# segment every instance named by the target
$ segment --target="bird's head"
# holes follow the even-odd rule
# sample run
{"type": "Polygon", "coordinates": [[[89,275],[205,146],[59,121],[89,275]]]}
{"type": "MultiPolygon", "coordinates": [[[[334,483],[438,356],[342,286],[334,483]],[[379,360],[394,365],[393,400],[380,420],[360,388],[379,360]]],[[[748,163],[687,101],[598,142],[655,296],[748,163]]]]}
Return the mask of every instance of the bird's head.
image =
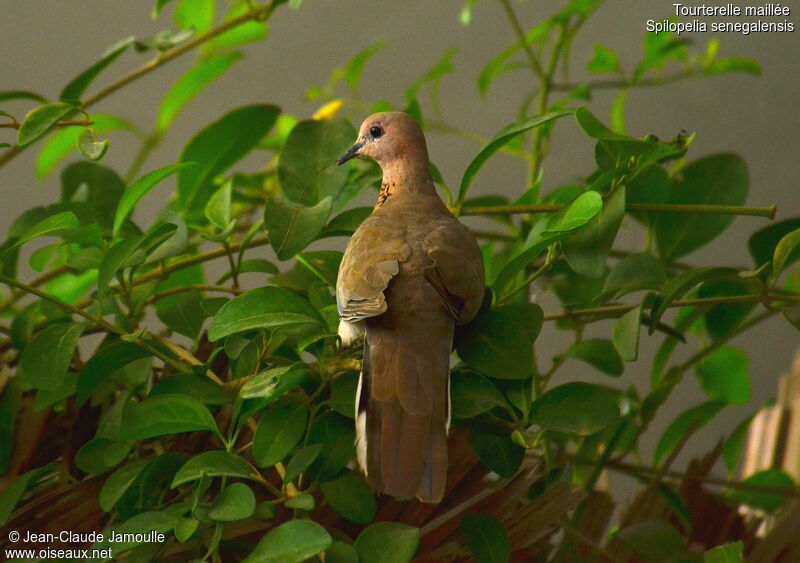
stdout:
{"type": "Polygon", "coordinates": [[[361,125],[356,143],[339,159],[338,164],[343,164],[353,158],[373,159],[384,169],[401,163],[418,165],[423,164],[427,170],[428,157],[425,139],[421,129],[414,119],[408,114],[400,112],[384,112],[371,115],[361,125]]]}

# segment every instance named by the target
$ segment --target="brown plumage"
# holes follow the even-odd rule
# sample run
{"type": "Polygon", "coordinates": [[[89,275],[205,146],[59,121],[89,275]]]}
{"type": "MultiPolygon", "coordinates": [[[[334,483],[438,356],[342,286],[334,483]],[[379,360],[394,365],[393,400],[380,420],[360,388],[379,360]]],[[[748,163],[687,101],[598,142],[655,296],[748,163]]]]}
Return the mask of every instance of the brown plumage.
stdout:
{"type": "Polygon", "coordinates": [[[340,165],[353,157],[374,159],[383,169],[382,188],[374,211],[355,232],[344,255],[337,280],[337,301],[342,321],[339,332],[346,345],[365,330],[364,359],[356,403],[358,461],[373,489],[401,499],[416,497],[423,502],[441,502],[447,477],[447,433],[449,425],[449,361],[455,325],[471,321],[480,307],[484,294],[482,258],[474,236],[452,216],[437,194],[429,172],[429,162],[424,136],[415,121],[403,112],[377,113],[362,123],[357,142],[340,161],[340,165]]]}

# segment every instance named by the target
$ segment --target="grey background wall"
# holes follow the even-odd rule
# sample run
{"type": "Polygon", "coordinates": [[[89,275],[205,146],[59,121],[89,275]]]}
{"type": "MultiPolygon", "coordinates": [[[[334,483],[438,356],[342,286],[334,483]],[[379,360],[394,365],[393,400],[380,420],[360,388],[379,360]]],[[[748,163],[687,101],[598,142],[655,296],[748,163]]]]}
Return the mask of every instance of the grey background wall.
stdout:
{"type": "MultiPolygon", "coordinates": [[[[499,79],[484,100],[474,87],[478,72],[494,54],[515,41],[498,3],[487,0],[475,4],[472,26],[463,27],[458,20],[461,1],[307,0],[299,12],[281,9],[271,21],[267,41],[246,47],[247,58],[190,104],[144,169],[174,163],[183,145],[200,126],[239,104],[271,102],[298,116],[308,116],[316,107],[302,98],[307,86],[323,84],[331,67],[344,64],[354,53],[381,38],[387,42],[363,75],[362,90],[366,99],[385,98],[401,106],[403,90],[449,47],[457,47],[456,73],[445,77],[441,96],[444,119],[488,136],[511,120],[530,79],[526,73],[511,73],[499,79]]],[[[759,60],[763,76],[729,75],[632,92],[628,101],[627,122],[630,133],[670,138],[681,129],[698,133],[691,158],[728,150],[744,156],[750,169],[750,205],[778,204],[778,219],[798,215],[797,181],[800,174],[800,30],[781,34],[719,34],[722,55],[743,55],[759,60]]],[[[168,25],[168,14],[154,23],[149,17],[151,1],[71,0],[1,0],[0,11],[0,90],[30,89],[55,98],[61,87],[117,40],[130,35],[147,38],[168,25]]],[[[788,368],[798,342],[797,333],[777,317],[733,343],[749,353],[754,394],[751,404],[727,411],[699,436],[693,449],[708,447],[775,392],[776,377],[788,368]]],[[[573,78],[580,81],[594,44],[601,43],[617,51],[624,66],[630,70],[639,60],[645,20],[669,17],[672,1],[608,0],[588,24],[574,47],[573,78]]],[[[154,121],[159,97],[192,62],[192,54],[165,66],[110,97],[93,109],[126,117],[147,131],[154,121]]],[[[0,230],[4,230],[23,209],[52,201],[58,189],[57,173],[40,182],[32,179],[36,149],[25,152],[0,172],[0,230]]],[[[591,171],[591,144],[571,122],[564,121],[555,134],[552,154],[545,167],[545,191],[591,171]]],[[[745,248],[749,234],[768,223],[762,218],[738,218],[720,240],[689,257],[695,264],[750,264],[745,248]]],[[[430,152],[449,182],[456,185],[464,168],[477,151],[477,145],[451,136],[429,135],[430,152]]],[[[526,173],[519,162],[500,156],[485,167],[473,192],[519,194],[526,173]]],[[[655,438],[676,413],[703,400],[701,391],[692,378],[687,378],[650,433],[655,438]]],[[[652,356],[658,340],[645,339],[642,360],[628,368],[621,383],[634,382],[645,388],[652,356]]],[[[527,26],[559,9],[560,1],[513,2],[527,26]]],[[[112,134],[113,145],[104,162],[125,170],[135,147],[126,134],[112,134]]],[[[127,53],[98,81],[99,85],[145,61],[148,56],[127,53]]],[[[557,353],[566,343],[553,326],[546,326],[540,339],[540,346],[557,353]]],[[[558,377],[596,379],[580,362],[569,362],[558,377]]],[[[643,234],[628,225],[621,233],[622,246],[641,249],[643,234]]],[[[613,96],[599,92],[589,105],[597,115],[607,117],[613,96]]],[[[171,186],[165,185],[148,197],[151,214],[163,204],[171,186]]],[[[686,38],[703,45],[712,34],[688,34],[686,38]]],[[[551,313],[557,304],[546,299],[541,304],[551,313]]],[[[653,443],[646,444],[643,459],[649,461],[653,443]]],[[[11,130],[0,131],[0,141],[10,140],[11,130]]],[[[800,26],[798,13],[788,18],[800,26]]],[[[800,2],[786,3],[797,12],[800,2]]],[[[608,331],[602,324],[592,330],[608,331]]]]}

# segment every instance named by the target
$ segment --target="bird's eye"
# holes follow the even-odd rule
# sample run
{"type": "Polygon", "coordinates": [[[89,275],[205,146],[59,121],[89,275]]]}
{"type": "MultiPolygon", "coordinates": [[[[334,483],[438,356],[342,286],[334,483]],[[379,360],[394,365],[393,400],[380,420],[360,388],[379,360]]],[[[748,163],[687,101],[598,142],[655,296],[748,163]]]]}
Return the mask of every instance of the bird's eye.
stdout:
{"type": "Polygon", "coordinates": [[[376,125],[371,127],[369,131],[372,138],[376,139],[382,136],[384,132],[382,128],[376,125]]]}

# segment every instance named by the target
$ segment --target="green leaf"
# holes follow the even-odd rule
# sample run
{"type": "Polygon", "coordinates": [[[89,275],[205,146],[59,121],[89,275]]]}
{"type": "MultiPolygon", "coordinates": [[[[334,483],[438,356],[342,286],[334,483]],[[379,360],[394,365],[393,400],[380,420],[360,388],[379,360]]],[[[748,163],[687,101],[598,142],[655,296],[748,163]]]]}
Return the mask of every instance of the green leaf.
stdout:
{"type": "Polygon", "coordinates": [[[283,193],[289,201],[307,206],[312,206],[329,196],[336,207],[340,193],[346,182],[349,171],[347,167],[335,166],[335,162],[350,146],[357,133],[348,122],[343,120],[309,120],[299,122],[292,130],[281,151],[278,166],[278,175],[283,193]]]}
{"type": "Polygon", "coordinates": [[[305,363],[300,362],[295,364],[270,368],[258,374],[242,386],[238,395],[243,399],[261,398],[275,400],[288,391],[297,387],[306,377],[305,363]]]}
{"type": "Polygon", "coordinates": [[[314,307],[302,297],[286,289],[278,287],[262,287],[247,292],[227,302],[216,314],[209,329],[209,340],[215,342],[232,334],[256,329],[282,326],[288,324],[323,324],[322,319],[314,307]]]}
{"type": "Polygon", "coordinates": [[[97,386],[116,371],[131,363],[149,356],[148,352],[141,347],[129,342],[118,340],[103,346],[85,363],[78,377],[77,386],[77,401],[80,405],[92,394],[97,386]]]}
{"type": "Polygon", "coordinates": [[[589,191],[582,194],[560,212],[553,217],[544,232],[544,234],[559,232],[572,231],[583,226],[599,213],[602,209],[603,205],[602,196],[597,192],[593,191],[589,191]]]}
{"type": "Polygon", "coordinates": [[[608,128],[602,123],[585,107],[579,107],[575,112],[575,119],[580,128],[591,138],[601,140],[618,140],[625,141],[632,140],[632,138],[615,132],[608,128]]]}
{"type": "Polygon", "coordinates": [[[468,440],[471,447],[481,462],[487,467],[502,477],[509,478],[513,476],[519,468],[526,450],[512,442],[510,436],[479,431],[474,429],[469,432],[468,440]]]}
{"type": "MultiPolygon", "coordinates": [[[[79,220],[85,224],[97,222],[104,234],[112,230],[114,214],[120,199],[125,189],[122,179],[112,170],[94,162],[80,161],[68,165],[61,174],[61,198],[64,203],[69,202],[71,208],[78,213],[79,220]]],[[[106,248],[104,240],[97,240],[95,246],[102,249],[106,248]]]]}
{"type": "Polygon", "coordinates": [[[310,511],[314,509],[316,505],[315,497],[309,493],[302,493],[292,497],[284,502],[284,506],[287,508],[308,511],[310,511]]]}
{"type": "Polygon", "coordinates": [[[706,73],[712,75],[726,73],[746,73],[758,76],[761,72],[760,65],[753,59],[742,57],[727,57],[722,59],[716,60],[706,67],[706,73]]]}
{"type": "Polygon", "coordinates": [[[196,399],[204,404],[214,406],[232,403],[234,398],[228,391],[204,375],[198,375],[194,373],[183,373],[169,376],[158,382],[151,391],[150,396],[166,394],[180,394],[187,395],[196,399]]]}
{"type": "MultiPolygon", "coordinates": [[[[734,489],[727,491],[726,498],[731,503],[743,504],[770,512],[776,511],[782,507],[787,499],[787,494],[778,492],[774,493],[753,490],[734,489]]],[[[789,475],[780,469],[773,468],[757,472],[742,481],[742,485],[748,486],[789,490],[797,486],[789,475]]]]}
{"type": "Polygon", "coordinates": [[[94,545],[97,549],[109,548],[115,553],[121,553],[141,544],[142,540],[136,537],[144,538],[146,534],[156,532],[169,533],[181,519],[180,515],[167,511],[148,511],[136,515],[115,527],[113,536],[122,540],[115,543],[111,541],[112,534],[104,534],[104,541],[94,545]]]}
{"type": "MultiPolygon", "coordinates": [[[[517,69],[525,69],[529,67],[519,63],[508,63],[508,59],[518,52],[524,46],[518,41],[513,44],[502,51],[490,60],[480,72],[478,80],[478,87],[479,91],[482,96],[486,95],[491,84],[496,77],[510,70],[517,69]]],[[[543,20],[527,32],[525,39],[525,45],[532,45],[541,41],[547,38],[549,33],[554,26],[554,18],[548,18],[543,20]]]]}
{"type": "MultiPolygon", "coordinates": [[[[720,205],[741,205],[745,203],[749,185],[747,166],[741,158],[732,154],[720,154],[701,159],[690,164],[682,170],[678,178],[673,179],[671,194],[667,203],[674,204],[720,205]]],[[[724,215],[669,213],[661,213],[654,225],[657,245],[660,255],[666,260],[674,260],[701,248],[721,234],[732,223],[733,217],[724,215]]]]}
{"type": "Polygon", "coordinates": [[[75,103],[55,102],[46,104],[34,109],[27,113],[25,118],[18,129],[17,140],[17,144],[21,147],[27,146],[42,136],[55,125],[61,119],[75,111],[76,107],[75,103]]]}
{"type": "Polygon", "coordinates": [[[29,241],[44,236],[62,236],[73,230],[77,229],[81,224],[74,213],[69,210],[49,216],[34,225],[18,238],[4,251],[7,253],[29,241]]]}
{"type": "Polygon", "coordinates": [[[611,50],[599,44],[595,44],[593,57],[589,62],[586,69],[590,72],[599,73],[615,72],[620,69],[619,62],[616,54],[611,50]]]}
{"type": "Polygon", "coordinates": [[[736,427],[725,442],[723,449],[722,456],[729,477],[733,477],[736,473],[742,453],[744,449],[751,423],[755,415],[746,419],[736,427]]]}
{"type": "Polygon", "coordinates": [[[197,339],[201,331],[204,320],[209,316],[202,308],[203,296],[200,292],[192,291],[182,295],[178,301],[166,307],[158,308],[156,312],[157,318],[173,331],[188,337],[193,340],[197,339]]]}
{"type": "Polygon", "coordinates": [[[641,253],[628,256],[619,261],[609,273],[605,281],[602,294],[611,295],[612,299],[616,300],[625,295],[634,291],[645,289],[658,290],[666,279],[665,271],[661,262],[649,253],[641,253]]]}
{"type": "Polygon", "coordinates": [[[163,9],[171,0],[155,0],[154,4],[151,11],[151,18],[154,20],[158,18],[160,14],[163,9]]]}
{"type": "MultiPolygon", "coordinates": [[[[800,229],[800,218],[792,218],[772,224],[758,231],[751,236],[748,242],[748,246],[755,265],[760,266],[768,261],[772,260],[775,249],[782,238],[793,231],[800,229]]],[[[796,250],[790,256],[784,264],[784,268],[798,259],[800,259],[800,251],[796,250]]]]}
{"type": "Polygon", "coordinates": [[[742,350],[729,346],[723,346],[705,357],[696,368],[696,373],[700,384],[707,396],[711,399],[718,399],[730,404],[745,404],[751,399],[751,390],[748,369],[749,360],[747,356],[742,350]]]}
{"type": "Polygon", "coordinates": [[[211,519],[219,521],[233,521],[246,519],[253,515],[255,510],[256,502],[255,496],[251,488],[242,483],[233,483],[220,492],[214,500],[208,514],[211,519]]]}
{"type": "MultiPolygon", "coordinates": [[[[247,43],[261,41],[267,36],[267,29],[266,22],[251,19],[234,27],[211,40],[208,45],[208,50],[213,51],[232,48],[247,43]]],[[[230,7],[223,20],[223,24],[248,13],[251,9],[251,5],[245,0],[237,0],[229,4],[230,7]]]]}
{"type": "Polygon", "coordinates": [[[137,180],[124,191],[119,201],[114,218],[113,231],[114,237],[118,236],[124,222],[135,208],[141,198],[162,181],[171,175],[181,170],[185,170],[188,168],[195,167],[194,163],[186,162],[167,166],[150,172],[144,175],[137,180]]]}
{"type": "Polygon", "coordinates": [[[363,477],[358,473],[346,468],[340,475],[319,485],[330,507],[346,520],[359,524],[368,524],[374,519],[377,509],[376,501],[363,477]]]}
{"type": "Polygon", "coordinates": [[[260,421],[253,438],[252,450],[255,461],[261,467],[270,467],[283,460],[299,442],[305,434],[308,418],[308,410],[305,405],[291,402],[278,403],[267,409],[260,421]]]}
{"type": "Polygon", "coordinates": [[[205,208],[205,214],[207,219],[215,226],[224,231],[228,228],[231,222],[231,206],[233,191],[233,182],[229,180],[211,196],[205,208]]]}
{"type": "Polygon", "coordinates": [[[486,161],[496,152],[510,141],[525,132],[556,119],[572,114],[572,111],[560,111],[530,118],[508,125],[499,131],[484,145],[465,170],[460,186],[458,198],[458,204],[463,205],[469,187],[477,173],[486,161]]]}
{"type": "Polygon", "coordinates": [[[141,459],[130,462],[118,469],[107,478],[98,496],[98,501],[103,511],[108,512],[112,510],[117,503],[137,479],[144,468],[150,462],[141,459]]]}
{"type": "Polygon", "coordinates": [[[201,59],[175,82],[161,103],[156,124],[156,130],[163,134],[170,126],[174,120],[189,102],[243,57],[241,53],[233,52],[201,59]]]}
{"type": "Polygon", "coordinates": [[[390,522],[379,522],[370,525],[361,532],[355,542],[355,546],[361,561],[373,563],[407,563],[411,561],[418,548],[420,540],[420,529],[402,524],[390,522]]]}
{"type": "Polygon", "coordinates": [[[613,537],[633,550],[636,554],[654,561],[666,561],[675,559],[684,552],[684,540],[680,533],[670,525],[662,521],[650,520],[634,524],[616,533],[613,537]]]}
{"type": "Polygon", "coordinates": [[[31,470],[17,477],[0,495],[0,527],[6,524],[15,507],[27,489],[36,482],[43,476],[59,468],[56,463],[49,463],[44,466],[31,470]]]}
{"type": "Polygon", "coordinates": [[[457,369],[451,373],[451,390],[450,394],[451,400],[451,413],[454,418],[471,418],[488,411],[498,406],[507,406],[503,396],[497,388],[490,380],[479,374],[468,370],[457,369]]]}
{"type": "Polygon", "coordinates": [[[0,102],[15,100],[31,100],[43,103],[49,102],[46,98],[34,92],[18,90],[13,91],[0,91],[0,102]]]}
{"type": "Polygon", "coordinates": [[[496,517],[489,514],[473,513],[467,513],[461,516],[460,527],[461,534],[472,555],[478,563],[506,563],[510,561],[511,549],[507,533],[496,517]]]}
{"type": "Polygon", "coordinates": [[[772,273],[770,277],[774,285],[785,266],[800,255],[800,228],[782,237],[775,248],[772,260],[772,273]]]}
{"type": "Polygon", "coordinates": [[[124,461],[131,449],[130,443],[121,442],[104,438],[96,438],[85,443],[78,451],[75,455],[75,464],[80,470],[90,474],[100,474],[104,473],[115,466],[124,461]]]}
{"type": "Polygon", "coordinates": [[[334,410],[338,413],[350,418],[355,418],[355,398],[359,376],[357,372],[348,372],[337,377],[331,384],[331,392],[330,397],[326,403],[334,410]]]}
{"type": "Polygon", "coordinates": [[[355,435],[352,421],[334,412],[328,412],[315,418],[310,428],[305,442],[306,446],[317,444],[321,444],[323,448],[319,456],[308,469],[308,473],[318,481],[322,482],[335,476],[355,455],[354,443],[355,435]]]}
{"type": "Polygon", "coordinates": [[[543,314],[539,305],[525,304],[514,304],[488,310],[464,328],[457,339],[456,347],[459,357],[472,367],[488,376],[501,379],[524,379],[530,377],[532,366],[532,344],[538,335],[542,324],[543,314]]]}
{"type": "Polygon", "coordinates": [[[121,433],[125,440],[142,440],[158,436],[195,431],[210,431],[219,435],[215,420],[206,406],[196,399],[183,395],[164,394],[146,399],[140,403],[132,403],[126,407],[121,433]]]}
{"type": "Polygon", "coordinates": [[[657,324],[671,303],[680,299],[690,290],[699,284],[710,281],[718,280],[726,276],[735,275],[737,271],[732,268],[722,267],[704,267],[702,268],[697,268],[684,272],[670,280],[664,287],[653,306],[651,325],[648,333],[652,335],[657,324]]]}
{"type": "Polygon", "coordinates": [[[675,418],[660,437],[654,456],[654,464],[659,466],[665,457],[673,452],[676,447],[688,436],[692,434],[704,426],[725,407],[725,403],[721,401],[708,401],[685,411],[675,418]]]}
{"type": "Polygon", "coordinates": [[[81,155],[90,160],[96,161],[102,159],[110,145],[110,140],[106,139],[98,142],[94,130],[89,128],[84,128],[77,140],[77,146],[81,155]]]}
{"type": "Polygon", "coordinates": [[[195,162],[199,165],[180,170],[178,174],[178,208],[191,219],[201,218],[206,202],[213,192],[212,180],[247,155],[258,143],[272,127],[280,112],[278,107],[267,105],[252,105],[236,109],[202,129],[184,148],[179,159],[180,163],[195,162]]]}
{"type": "Polygon", "coordinates": [[[582,382],[573,382],[564,384],[551,388],[532,404],[529,421],[542,427],[560,432],[571,433],[587,436],[606,428],[620,419],[620,412],[614,395],[604,387],[582,382]]]}
{"type": "Polygon", "coordinates": [[[322,444],[315,444],[302,448],[298,450],[286,466],[285,473],[283,479],[284,483],[291,482],[307,469],[319,455],[323,448],[322,444]]]}
{"type": "Polygon", "coordinates": [[[632,362],[637,360],[639,343],[641,319],[642,315],[643,305],[641,305],[626,313],[618,319],[613,328],[613,345],[620,358],[626,362],[632,362]]]}
{"type": "Polygon", "coordinates": [[[80,100],[86,90],[93,80],[107,67],[131,46],[134,42],[134,38],[130,37],[119,42],[110,48],[105,52],[100,60],[85,70],[67,84],[62,90],[58,98],[63,101],[71,101],[80,100]]]}
{"type": "Polygon", "coordinates": [[[109,290],[109,285],[119,271],[131,266],[141,264],[144,260],[142,253],[136,253],[143,248],[147,249],[148,243],[170,236],[175,233],[177,226],[169,223],[159,225],[150,234],[131,238],[123,240],[111,247],[104,257],[98,268],[98,277],[97,281],[99,298],[105,296],[109,290]]]}
{"type": "Polygon", "coordinates": [[[321,526],[314,522],[306,520],[291,520],[280,525],[266,533],[243,563],[300,563],[323,552],[331,546],[332,540],[330,534],[321,526]]]}
{"type": "Polygon", "coordinates": [[[189,540],[193,536],[199,525],[199,521],[195,519],[184,518],[175,525],[174,530],[175,537],[179,542],[183,543],[189,540]]]}
{"type": "Polygon", "coordinates": [[[24,349],[20,358],[19,371],[16,378],[17,382],[37,389],[54,390],[60,386],[68,370],[78,342],[86,327],[80,323],[58,323],[41,330],[24,349]]]}
{"type": "Polygon", "coordinates": [[[355,92],[358,92],[361,77],[365,64],[383,47],[384,41],[377,41],[358,53],[350,60],[345,69],[345,81],[348,87],[355,92]]]}
{"type": "Polygon", "coordinates": [[[623,363],[612,342],[606,339],[591,339],[577,343],[559,357],[579,359],[591,365],[604,373],[613,376],[619,376],[623,373],[624,369],[623,363]]]}
{"type": "MultiPolygon", "coordinates": [[[[41,179],[47,176],[65,158],[72,153],[78,145],[78,140],[84,131],[79,127],[63,127],[53,133],[42,146],[36,161],[36,177],[41,179]]],[[[94,114],[89,117],[93,123],[92,128],[97,135],[112,131],[118,130],[129,131],[135,131],[134,127],[129,121],[112,115],[102,114],[94,114]]]]}
{"type": "Polygon", "coordinates": [[[442,77],[447,74],[453,72],[455,67],[451,61],[457,50],[454,48],[448,48],[439,60],[407,89],[405,93],[405,98],[408,103],[417,99],[419,93],[424,85],[432,82],[434,105],[437,105],[437,95],[436,93],[439,89],[442,77]]]}
{"type": "Polygon", "coordinates": [[[204,475],[211,477],[221,477],[240,478],[252,480],[260,480],[258,473],[246,460],[239,455],[221,450],[202,452],[188,460],[178,471],[175,475],[170,486],[174,488],[182,484],[199,479],[204,475]]]}
{"type": "Polygon", "coordinates": [[[312,207],[307,207],[300,203],[292,203],[279,192],[270,196],[265,207],[264,224],[270,236],[270,243],[280,260],[287,260],[306,248],[309,244],[315,240],[322,229],[331,211],[332,201],[328,196],[312,207]]]}
{"type": "Polygon", "coordinates": [[[624,216],[626,203],[624,186],[620,187],[610,194],[604,204],[603,209],[584,226],[567,234],[561,241],[561,246],[564,256],[572,269],[577,273],[590,277],[599,278],[604,275],[608,256],[624,216]]]}
{"type": "Polygon", "coordinates": [[[359,563],[359,556],[354,546],[340,541],[335,541],[325,553],[325,563],[359,563]]]}
{"type": "Polygon", "coordinates": [[[740,540],[738,542],[722,545],[705,552],[703,555],[703,563],[744,563],[743,544],[740,540]]]}
{"type": "Polygon", "coordinates": [[[198,33],[202,33],[207,31],[213,26],[215,14],[215,4],[214,0],[179,0],[175,8],[173,16],[175,24],[179,29],[193,29],[198,33]]]}

